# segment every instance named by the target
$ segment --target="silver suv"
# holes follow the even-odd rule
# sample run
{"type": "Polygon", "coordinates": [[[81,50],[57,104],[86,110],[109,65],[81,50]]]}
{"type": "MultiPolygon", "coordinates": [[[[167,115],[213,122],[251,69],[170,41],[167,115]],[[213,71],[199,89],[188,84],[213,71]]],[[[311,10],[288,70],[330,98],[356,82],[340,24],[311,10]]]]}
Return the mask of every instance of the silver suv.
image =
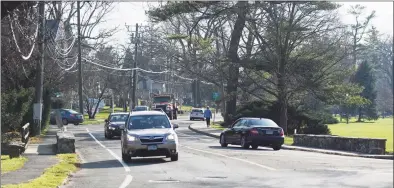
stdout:
{"type": "Polygon", "coordinates": [[[154,111],[137,111],[130,113],[125,125],[122,128],[121,144],[122,154],[122,158],[124,162],[131,162],[131,157],[167,156],[167,158],[171,158],[171,161],[178,161],[178,138],[176,132],[173,130],[179,127],[177,124],[171,124],[166,114],[162,112],[154,111]]]}

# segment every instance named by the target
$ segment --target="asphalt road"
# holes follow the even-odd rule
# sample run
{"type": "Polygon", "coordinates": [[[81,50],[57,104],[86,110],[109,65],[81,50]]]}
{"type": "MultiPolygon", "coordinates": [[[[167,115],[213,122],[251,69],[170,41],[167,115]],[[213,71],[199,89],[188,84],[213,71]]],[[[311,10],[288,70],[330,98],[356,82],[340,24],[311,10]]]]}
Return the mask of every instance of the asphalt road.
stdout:
{"type": "Polygon", "coordinates": [[[181,127],[177,129],[180,145],[179,161],[173,162],[165,158],[136,158],[129,164],[122,164],[119,138],[108,140],[104,138],[103,125],[79,126],[69,126],[68,130],[73,131],[76,137],[76,143],[77,151],[81,156],[83,163],[80,170],[73,176],[65,187],[96,188],[117,188],[130,187],[137,188],[142,187],[153,188],[172,187],[170,188],[219,187],[227,188],[232,187],[257,187],[261,188],[280,187],[314,187],[358,187],[384,188],[393,187],[393,160],[385,160],[338,156],[307,152],[287,150],[274,151],[269,148],[261,148],[257,150],[246,150],[236,146],[230,146],[226,148],[221,148],[217,139],[197,134],[189,130],[187,126],[193,123],[185,118],[181,120],[175,120],[181,127]]]}

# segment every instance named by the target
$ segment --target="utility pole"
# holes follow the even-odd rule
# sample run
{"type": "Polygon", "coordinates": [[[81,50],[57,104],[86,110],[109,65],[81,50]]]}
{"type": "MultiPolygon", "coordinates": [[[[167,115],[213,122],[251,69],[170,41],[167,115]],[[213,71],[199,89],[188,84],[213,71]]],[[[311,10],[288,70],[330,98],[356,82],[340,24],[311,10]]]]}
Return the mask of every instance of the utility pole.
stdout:
{"type": "Polygon", "coordinates": [[[80,1],[77,1],[77,21],[78,39],[78,77],[78,86],[79,104],[79,110],[81,114],[84,114],[83,101],[83,92],[82,88],[83,84],[82,71],[81,52],[81,36],[80,12],[80,1]]]}
{"type": "Polygon", "coordinates": [[[137,73],[136,69],[137,65],[138,47],[139,40],[138,27],[139,29],[138,22],[136,25],[135,44],[134,59],[133,70],[133,74],[132,89],[133,87],[132,94],[132,102],[131,106],[132,108],[130,110],[134,109],[136,105],[136,92],[137,86],[136,88],[137,80],[137,73]]]}
{"type": "Polygon", "coordinates": [[[44,1],[40,1],[39,4],[39,22],[40,26],[39,37],[40,44],[39,46],[40,60],[37,64],[37,69],[36,88],[35,86],[36,94],[36,100],[35,98],[36,103],[34,103],[33,108],[33,118],[35,122],[35,126],[33,130],[33,135],[40,135],[41,133],[42,108],[43,108],[42,101],[43,87],[44,65],[45,57],[44,55],[45,45],[45,3],[44,1]]]}

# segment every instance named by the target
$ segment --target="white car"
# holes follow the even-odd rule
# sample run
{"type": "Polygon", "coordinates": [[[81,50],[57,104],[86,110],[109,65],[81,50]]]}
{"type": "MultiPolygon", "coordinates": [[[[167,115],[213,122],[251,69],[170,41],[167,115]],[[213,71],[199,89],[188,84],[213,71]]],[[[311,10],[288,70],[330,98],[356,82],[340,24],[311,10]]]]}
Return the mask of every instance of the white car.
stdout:
{"type": "Polygon", "coordinates": [[[193,108],[190,114],[190,120],[194,120],[196,119],[201,120],[205,120],[204,115],[204,109],[198,108],[193,108]]]}

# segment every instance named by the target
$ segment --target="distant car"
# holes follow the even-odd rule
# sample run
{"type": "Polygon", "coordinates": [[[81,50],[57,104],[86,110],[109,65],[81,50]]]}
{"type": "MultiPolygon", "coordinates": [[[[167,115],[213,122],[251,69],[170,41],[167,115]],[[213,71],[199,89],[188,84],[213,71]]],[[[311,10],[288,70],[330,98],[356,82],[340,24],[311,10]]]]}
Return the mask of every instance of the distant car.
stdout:
{"type": "Polygon", "coordinates": [[[200,108],[192,108],[192,109],[190,113],[190,119],[191,121],[196,119],[201,120],[205,120],[204,115],[204,109],[200,108]]]}
{"type": "Polygon", "coordinates": [[[140,111],[130,113],[125,125],[123,128],[123,132],[121,138],[121,145],[122,157],[123,161],[127,162],[131,162],[132,157],[167,156],[167,158],[171,158],[171,161],[178,161],[178,138],[176,132],[173,130],[179,127],[177,124],[172,124],[166,114],[161,112],[153,111],[140,111]]]}
{"type": "Polygon", "coordinates": [[[259,146],[269,146],[276,150],[280,150],[284,142],[284,133],[283,129],[278,126],[275,122],[269,119],[261,118],[251,118],[241,118],[237,120],[228,128],[223,131],[220,136],[220,143],[222,147],[227,147],[228,144],[236,145],[240,145],[245,149],[251,147],[256,150],[259,146]]]}
{"type": "Polygon", "coordinates": [[[111,139],[112,138],[115,136],[121,136],[121,131],[120,126],[122,125],[124,126],[126,121],[129,114],[130,113],[124,112],[120,112],[116,113],[111,113],[105,121],[104,130],[104,134],[105,138],[111,139]]]}
{"type": "Polygon", "coordinates": [[[157,111],[165,113],[164,112],[161,108],[155,108],[151,110],[156,111],[157,111]]]}
{"type": "Polygon", "coordinates": [[[135,111],[149,111],[149,107],[147,106],[137,106],[132,110],[135,111]]]}
{"type": "Polygon", "coordinates": [[[50,114],[50,124],[54,125],[55,123],[56,125],[56,112],[59,110],[62,118],[63,125],[68,125],[68,123],[71,123],[75,125],[78,125],[84,121],[83,116],[82,114],[78,112],[71,109],[55,109],[57,110],[53,110],[50,114]]]}

